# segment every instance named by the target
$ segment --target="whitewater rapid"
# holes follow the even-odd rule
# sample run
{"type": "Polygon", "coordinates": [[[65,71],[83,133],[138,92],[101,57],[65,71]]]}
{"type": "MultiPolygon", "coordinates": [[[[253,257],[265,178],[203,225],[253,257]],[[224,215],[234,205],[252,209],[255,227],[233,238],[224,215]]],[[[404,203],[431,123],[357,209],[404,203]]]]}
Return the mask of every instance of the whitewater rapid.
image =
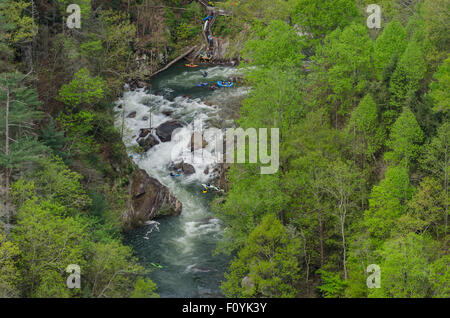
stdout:
{"type": "Polygon", "coordinates": [[[199,127],[206,128],[224,128],[233,126],[233,110],[248,93],[247,87],[213,90],[196,87],[196,83],[208,81],[212,82],[229,78],[237,74],[236,68],[219,66],[197,70],[187,70],[180,65],[165,73],[151,82],[151,89],[126,90],[115,106],[116,116],[116,127],[123,132],[123,139],[129,155],[139,167],[168,187],[183,205],[182,214],[178,217],[158,220],[157,231],[154,223],[143,229],[137,230],[129,236],[129,241],[144,264],[152,262],[160,264],[164,268],[151,272],[150,277],[159,285],[159,292],[162,297],[204,297],[220,295],[219,284],[226,266],[227,260],[224,256],[213,255],[215,247],[222,234],[222,225],[213,215],[208,205],[211,196],[202,194],[201,184],[210,182],[216,177],[217,153],[213,136],[203,136],[208,143],[201,153],[201,158],[195,157],[190,148],[191,135],[199,127]],[[145,153],[137,153],[138,145],[136,140],[141,129],[153,128],[172,120],[179,120],[185,124],[169,142],[161,143],[153,147],[145,153]],[[193,165],[196,173],[175,178],[170,176],[172,163],[182,162],[193,165]],[[208,72],[208,77],[203,77],[202,72],[208,72]],[[128,116],[135,112],[135,116],[128,116]]]}

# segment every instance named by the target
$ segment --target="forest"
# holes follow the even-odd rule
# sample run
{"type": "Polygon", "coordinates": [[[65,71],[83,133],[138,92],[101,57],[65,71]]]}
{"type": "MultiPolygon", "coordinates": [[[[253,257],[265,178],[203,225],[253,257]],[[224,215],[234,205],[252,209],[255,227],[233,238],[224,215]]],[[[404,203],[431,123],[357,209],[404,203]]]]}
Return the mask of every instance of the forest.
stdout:
{"type": "MultiPolygon", "coordinates": [[[[226,192],[213,200],[210,208],[223,225],[223,235],[214,252],[231,258],[219,287],[225,297],[235,298],[450,298],[448,211],[450,111],[450,0],[225,0],[209,4],[233,13],[216,20],[215,36],[229,42],[223,60],[239,62],[238,70],[243,73],[243,82],[250,88],[233,123],[239,128],[278,128],[280,137],[279,170],[274,174],[260,174],[261,163],[232,164],[226,171],[226,192]],[[381,6],[381,28],[369,28],[367,7],[372,3],[381,6]],[[368,283],[377,267],[382,281],[375,289],[368,283]]],[[[206,14],[201,1],[165,0],[0,0],[0,298],[142,298],[159,297],[159,286],[152,279],[152,270],[142,264],[131,246],[124,241],[124,214],[132,205],[131,187],[137,170],[123,141],[123,133],[115,124],[114,103],[123,92],[124,83],[148,82],[150,76],[193,45],[201,45],[202,19],[206,14]],[[81,6],[82,29],[70,29],[65,25],[66,7],[73,2],[81,6]],[[71,289],[66,286],[68,264],[78,264],[82,269],[82,287],[71,289]]]]}

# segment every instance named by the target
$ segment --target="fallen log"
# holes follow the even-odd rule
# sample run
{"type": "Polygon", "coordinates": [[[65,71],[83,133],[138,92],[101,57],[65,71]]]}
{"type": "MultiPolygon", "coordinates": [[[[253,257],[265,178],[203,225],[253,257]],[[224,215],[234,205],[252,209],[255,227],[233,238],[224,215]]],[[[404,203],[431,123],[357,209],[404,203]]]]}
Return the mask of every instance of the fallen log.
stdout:
{"type": "Polygon", "coordinates": [[[163,71],[167,70],[169,68],[174,64],[182,59],[194,51],[197,46],[195,46],[186,51],[181,55],[172,61],[163,68],[157,71],[150,75],[150,77],[152,77],[158,74],[163,71]]]}

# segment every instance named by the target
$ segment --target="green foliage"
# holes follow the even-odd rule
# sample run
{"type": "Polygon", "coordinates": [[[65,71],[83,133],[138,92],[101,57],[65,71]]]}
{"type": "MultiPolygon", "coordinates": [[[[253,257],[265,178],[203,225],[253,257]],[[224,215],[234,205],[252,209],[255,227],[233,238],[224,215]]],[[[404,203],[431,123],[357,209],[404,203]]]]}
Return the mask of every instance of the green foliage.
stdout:
{"type": "Polygon", "coordinates": [[[267,67],[272,66],[278,68],[288,69],[292,67],[299,67],[305,56],[300,53],[303,47],[303,43],[300,37],[296,34],[296,30],[283,21],[273,19],[267,27],[259,28],[261,27],[256,28],[258,38],[248,41],[243,51],[243,57],[250,61],[245,65],[254,66],[263,66],[267,67]],[[279,50],[281,46],[283,49],[279,50]]]}
{"type": "Polygon", "coordinates": [[[368,94],[362,100],[358,106],[353,111],[346,130],[353,135],[356,145],[355,152],[369,159],[381,148],[384,137],[384,132],[381,127],[378,120],[377,106],[373,100],[372,96],[368,94]]]}
{"type": "Polygon", "coordinates": [[[418,190],[412,199],[407,203],[410,210],[410,214],[415,220],[415,226],[409,230],[415,232],[419,231],[423,233],[428,232],[432,233],[436,239],[445,238],[448,215],[447,208],[449,204],[449,199],[442,186],[439,181],[429,177],[425,177],[422,181],[418,190]]]}
{"type": "Polygon", "coordinates": [[[29,9],[31,3],[26,1],[20,0],[5,0],[7,1],[2,1],[0,9],[4,10],[6,19],[4,20],[10,26],[7,30],[9,31],[5,35],[6,40],[13,44],[19,44],[29,42],[37,34],[37,29],[32,17],[24,13],[29,9]]]}
{"type": "Polygon", "coordinates": [[[325,298],[339,298],[343,296],[343,293],[346,286],[346,282],[339,277],[339,274],[334,273],[323,270],[316,271],[321,276],[322,284],[318,287],[319,291],[323,294],[325,298]]]}
{"type": "Polygon", "coordinates": [[[147,279],[138,279],[136,282],[134,289],[130,294],[130,298],[156,298],[160,296],[156,293],[157,287],[151,280],[147,279]]]}
{"type": "Polygon", "coordinates": [[[386,70],[392,63],[396,63],[400,56],[402,56],[407,44],[407,36],[406,32],[401,23],[396,20],[394,20],[389,23],[385,27],[382,34],[377,38],[374,49],[374,63],[377,71],[377,75],[379,79],[384,79],[389,78],[390,74],[386,74],[386,70]]]}
{"type": "Polygon", "coordinates": [[[294,13],[295,21],[306,34],[312,37],[314,42],[318,42],[331,32],[338,28],[343,28],[352,23],[359,15],[355,1],[351,0],[334,0],[336,1],[320,0],[313,1],[305,0],[297,0],[295,5],[295,9],[294,13]]]}
{"type": "Polygon", "coordinates": [[[14,242],[20,244],[21,259],[20,264],[20,271],[24,286],[25,296],[40,297],[67,297],[76,295],[77,291],[68,289],[66,285],[66,267],[71,264],[85,265],[85,260],[83,256],[83,246],[86,242],[85,226],[77,220],[71,217],[62,217],[65,213],[63,206],[47,201],[39,202],[34,199],[28,201],[19,209],[17,225],[12,236],[14,242]]]}
{"type": "Polygon", "coordinates": [[[412,233],[404,237],[397,238],[387,241],[384,245],[381,252],[382,261],[380,265],[382,273],[381,288],[370,289],[369,297],[412,298],[418,298],[429,297],[431,288],[430,277],[430,264],[435,258],[434,244],[429,238],[412,233]]]}
{"type": "Polygon", "coordinates": [[[323,76],[326,83],[323,88],[325,90],[329,88],[332,93],[327,96],[326,101],[330,108],[334,106],[336,113],[343,115],[347,115],[351,107],[355,106],[358,101],[358,96],[368,89],[368,81],[373,78],[373,63],[372,59],[373,51],[373,42],[370,38],[364,25],[356,24],[352,24],[342,31],[338,29],[329,34],[326,38],[323,45],[317,48],[316,56],[313,59],[320,69],[318,70],[319,76],[323,76]]]}
{"type": "Polygon", "coordinates": [[[450,287],[449,283],[450,279],[450,272],[449,268],[450,264],[450,255],[445,255],[430,265],[430,275],[429,279],[433,289],[433,297],[442,298],[450,298],[450,287]]]}
{"type": "Polygon", "coordinates": [[[81,111],[74,114],[61,114],[58,120],[62,127],[66,132],[66,137],[70,145],[66,151],[73,156],[80,155],[84,155],[97,152],[99,147],[93,136],[94,125],[93,125],[95,114],[89,111],[81,111]]]}
{"type": "Polygon", "coordinates": [[[423,133],[413,113],[408,108],[404,108],[402,113],[393,126],[391,132],[387,145],[391,151],[385,153],[385,159],[395,164],[402,162],[407,166],[416,159],[419,153],[420,145],[423,140],[423,133]]]}
{"type": "Polygon", "coordinates": [[[90,251],[90,260],[87,265],[86,272],[88,276],[89,297],[123,297],[130,294],[139,296],[144,295],[156,296],[155,291],[155,287],[148,279],[143,283],[136,285],[134,276],[143,273],[143,268],[137,262],[133,256],[132,249],[115,240],[105,243],[97,243],[92,245],[90,251]],[[134,293],[133,291],[136,286],[137,289],[134,293]]]}
{"type": "Polygon", "coordinates": [[[86,193],[81,183],[83,177],[79,174],[70,170],[62,161],[59,157],[52,158],[48,158],[41,161],[39,167],[33,175],[32,179],[38,190],[37,193],[41,197],[66,207],[66,213],[72,214],[76,211],[80,211],[87,210],[91,203],[91,200],[86,193]]]}
{"type": "Polygon", "coordinates": [[[17,261],[20,251],[17,245],[7,240],[6,236],[0,231],[0,298],[11,298],[19,296],[18,291],[19,291],[18,287],[20,280],[20,274],[17,267],[17,261]]]}
{"type": "Polygon", "coordinates": [[[369,204],[369,208],[364,215],[364,222],[370,236],[374,239],[373,243],[377,245],[390,236],[390,234],[394,229],[395,220],[406,213],[406,208],[405,204],[412,196],[414,189],[410,184],[407,170],[402,166],[389,166],[385,174],[385,179],[381,181],[379,185],[374,186],[370,195],[369,204]]]}
{"type": "Polygon", "coordinates": [[[57,131],[53,119],[48,125],[42,128],[40,136],[44,145],[48,146],[52,150],[54,155],[59,157],[63,159],[67,164],[68,160],[68,154],[64,151],[65,141],[66,143],[65,133],[62,131],[57,131]]]}
{"type": "Polygon", "coordinates": [[[391,96],[390,105],[393,110],[397,112],[405,106],[408,106],[414,98],[419,88],[419,85],[421,80],[425,74],[426,70],[426,66],[420,44],[411,40],[407,46],[392,76],[390,84],[390,90],[391,96]]]}
{"type": "Polygon", "coordinates": [[[229,0],[225,3],[220,5],[233,12],[234,16],[239,20],[252,25],[261,23],[268,24],[273,20],[287,20],[294,5],[297,0],[272,0],[268,1],[254,0],[239,1],[229,0]]]}
{"type": "Polygon", "coordinates": [[[4,73],[0,75],[0,105],[3,106],[0,110],[0,131],[2,137],[0,143],[0,165],[8,169],[18,169],[23,167],[31,162],[35,162],[46,153],[48,149],[33,136],[34,122],[42,117],[42,112],[37,110],[41,105],[35,89],[26,87],[24,82],[25,76],[19,73],[4,73]],[[6,151],[6,138],[8,138],[9,144],[8,154],[6,151]],[[8,105],[8,120],[6,120],[6,113],[8,105]],[[6,135],[7,129],[8,126],[8,135],[6,135]]]}
{"type": "Polygon", "coordinates": [[[90,16],[91,12],[91,0],[57,0],[60,10],[62,14],[66,14],[67,7],[71,4],[76,4],[80,6],[81,12],[81,16],[85,18],[90,16]]]}
{"type": "Polygon", "coordinates": [[[91,107],[96,103],[102,100],[105,96],[106,88],[106,84],[104,80],[97,76],[91,77],[89,70],[87,68],[83,68],[74,74],[74,79],[68,84],[63,84],[59,93],[59,100],[72,108],[76,108],[81,105],[89,106],[91,107]]]}
{"type": "Polygon", "coordinates": [[[273,214],[269,214],[264,216],[260,224],[252,232],[249,236],[245,246],[239,253],[237,258],[231,264],[230,269],[230,273],[226,274],[227,281],[221,285],[228,297],[294,297],[297,292],[295,287],[301,276],[296,254],[301,244],[299,239],[292,236],[273,214]],[[246,281],[243,277],[247,277],[246,281]]]}
{"type": "Polygon", "coordinates": [[[432,99],[434,103],[433,111],[439,112],[445,115],[446,119],[450,108],[450,56],[442,63],[438,70],[434,75],[434,80],[430,85],[430,91],[429,95],[432,99]]]}
{"type": "Polygon", "coordinates": [[[265,214],[281,210],[285,199],[284,195],[278,186],[278,175],[263,175],[247,173],[244,178],[240,177],[243,172],[241,167],[236,166],[231,169],[229,177],[232,184],[232,188],[225,203],[218,206],[219,213],[218,216],[230,225],[225,231],[224,234],[227,239],[225,242],[224,249],[229,252],[244,246],[246,243],[247,237],[250,233],[259,223],[265,214]]]}
{"type": "Polygon", "coordinates": [[[448,178],[450,171],[450,159],[448,155],[448,149],[450,137],[450,123],[446,122],[438,129],[437,134],[423,147],[422,151],[422,155],[419,159],[421,169],[438,180],[440,180],[442,185],[448,186],[448,178]]]}

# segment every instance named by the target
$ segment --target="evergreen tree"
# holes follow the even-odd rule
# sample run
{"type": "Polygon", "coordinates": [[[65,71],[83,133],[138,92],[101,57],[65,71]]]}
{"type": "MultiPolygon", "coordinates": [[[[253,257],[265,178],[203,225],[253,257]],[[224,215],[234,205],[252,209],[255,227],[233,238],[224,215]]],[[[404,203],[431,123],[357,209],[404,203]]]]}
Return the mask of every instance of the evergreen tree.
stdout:
{"type": "Polygon", "coordinates": [[[389,78],[390,74],[386,74],[387,67],[397,62],[399,57],[402,56],[407,44],[407,34],[401,23],[396,20],[393,20],[387,24],[382,33],[377,39],[374,48],[374,62],[377,74],[379,80],[389,78]]]}
{"type": "Polygon", "coordinates": [[[390,85],[390,91],[391,95],[390,102],[390,108],[384,116],[386,124],[390,125],[402,108],[410,105],[415,98],[416,94],[419,89],[419,85],[425,74],[426,70],[426,66],[422,51],[420,44],[414,41],[409,42],[409,43],[400,59],[398,64],[391,78],[390,85]]]}
{"type": "Polygon", "coordinates": [[[389,166],[385,174],[385,178],[377,185],[372,188],[369,200],[369,209],[365,211],[364,218],[364,224],[371,238],[372,245],[379,246],[385,239],[389,238],[392,231],[394,231],[394,224],[399,217],[406,214],[407,208],[406,204],[413,194],[414,188],[410,185],[409,176],[406,169],[401,166],[389,166]]]}
{"type": "Polygon", "coordinates": [[[238,256],[231,264],[229,273],[225,275],[227,281],[222,284],[222,287],[228,297],[293,297],[298,293],[296,287],[301,277],[300,269],[298,264],[297,253],[301,247],[299,239],[293,237],[274,215],[269,214],[264,216],[260,224],[252,232],[249,236],[245,247],[239,252],[238,256]]]}
{"type": "Polygon", "coordinates": [[[382,279],[381,288],[375,288],[370,290],[369,297],[408,298],[422,298],[431,296],[430,267],[430,263],[436,260],[435,243],[427,237],[418,235],[413,232],[404,237],[395,238],[386,242],[383,247],[380,254],[382,258],[380,265],[382,269],[382,279]]]}
{"type": "Polygon", "coordinates": [[[379,150],[382,145],[383,135],[383,131],[378,121],[377,107],[371,95],[367,94],[362,100],[358,106],[353,111],[349,122],[347,128],[348,133],[353,135],[354,143],[354,150],[356,154],[363,156],[363,161],[373,159],[374,154],[379,150]]]}
{"type": "Polygon", "coordinates": [[[298,0],[295,7],[294,16],[295,21],[307,36],[312,35],[313,41],[317,43],[321,40],[328,34],[338,28],[343,28],[352,23],[358,16],[358,12],[355,1],[351,0],[334,0],[336,1],[320,0],[313,1],[307,0],[298,0]]]}
{"type": "Polygon", "coordinates": [[[362,93],[367,90],[369,81],[373,76],[373,42],[370,38],[367,32],[367,28],[362,25],[354,23],[343,30],[337,29],[327,36],[323,45],[317,49],[316,55],[313,59],[316,64],[318,75],[321,81],[325,79],[325,83],[314,83],[314,85],[324,85],[319,94],[326,94],[326,98],[324,102],[330,107],[330,113],[334,112],[335,120],[335,127],[338,128],[338,115],[345,117],[349,112],[358,102],[362,93]]]}
{"type": "Polygon", "coordinates": [[[36,90],[27,87],[23,85],[24,75],[17,73],[4,73],[0,75],[0,107],[0,129],[4,143],[0,143],[0,166],[5,169],[6,178],[6,190],[8,195],[11,173],[17,169],[25,167],[31,162],[37,161],[47,150],[45,146],[38,142],[33,132],[34,126],[34,121],[40,118],[41,114],[37,109],[41,104],[38,99],[36,90]]]}
{"type": "Polygon", "coordinates": [[[408,108],[404,108],[403,112],[398,118],[393,126],[387,145],[391,151],[385,153],[385,159],[394,164],[404,163],[405,167],[409,167],[410,163],[414,162],[419,154],[420,144],[423,140],[423,133],[413,113],[408,108]]]}
{"type": "Polygon", "coordinates": [[[443,114],[445,119],[447,120],[450,107],[450,57],[445,60],[434,75],[434,80],[430,85],[430,91],[429,95],[432,99],[434,103],[433,111],[443,114]]]}

